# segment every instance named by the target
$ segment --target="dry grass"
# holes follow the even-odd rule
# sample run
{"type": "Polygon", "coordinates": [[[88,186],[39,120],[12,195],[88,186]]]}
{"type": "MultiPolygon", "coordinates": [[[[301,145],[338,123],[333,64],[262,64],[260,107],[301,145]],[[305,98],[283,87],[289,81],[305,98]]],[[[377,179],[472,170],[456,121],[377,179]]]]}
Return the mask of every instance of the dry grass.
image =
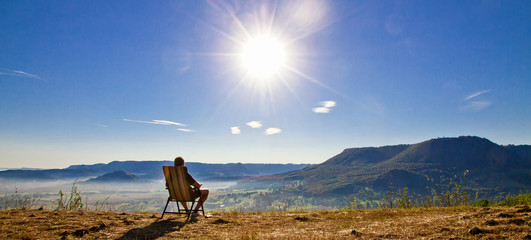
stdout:
{"type": "Polygon", "coordinates": [[[159,220],[160,213],[130,213],[78,211],[18,210],[0,211],[0,239],[163,239],[187,238],[192,239],[348,239],[354,238],[368,239],[531,239],[531,224],[530,209],[526,207],[514,208],[450,208],[397,210],[393,209],[357,211],[318,211],[295,213],[297,212],[236,212],[214,213],[212,218],[199,217],[195,222],[183,223],[185,217],[168,214],[164,219],[159,220]]]}

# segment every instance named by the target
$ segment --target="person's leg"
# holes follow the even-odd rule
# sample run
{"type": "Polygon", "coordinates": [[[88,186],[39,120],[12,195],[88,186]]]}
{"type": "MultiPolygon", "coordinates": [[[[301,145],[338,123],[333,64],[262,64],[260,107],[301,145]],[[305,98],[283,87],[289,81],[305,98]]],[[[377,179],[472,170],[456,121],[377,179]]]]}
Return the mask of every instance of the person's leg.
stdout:
{"type": "Polygon", "coordinates": [[[188,207],[186,202],[184,201],[180,201],[181,204],[186,211],[188,211],[188,207]]]}
{"type": "Polygon", "coordinates": [[[198,211],[202,205],[207,199],[209,194],[209,190],[207,189],[202,189],[200,190],[201,192],[201,196],[199,201],[194,211],[197,212],[198,212],[198,211]]]}

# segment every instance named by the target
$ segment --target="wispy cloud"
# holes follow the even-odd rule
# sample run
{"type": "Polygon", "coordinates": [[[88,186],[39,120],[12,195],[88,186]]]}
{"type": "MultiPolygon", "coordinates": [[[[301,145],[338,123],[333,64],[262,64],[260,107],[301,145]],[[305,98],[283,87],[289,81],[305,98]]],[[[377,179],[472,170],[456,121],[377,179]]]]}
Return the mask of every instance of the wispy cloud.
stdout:
{"type": "Polygon", "coordinates": [[[23,71],[17,70],[5,70],[1,72],[0,71],[0,75],[4,75],[18,77],[23,77],[37,79],[41,79],[41,77],[35,74],[29,73],[23,71]]]}
{"type": "Polygon", "coordinates": [[[472,101],[468,103],[468,104],[461,108],[461,110],[466,111],[480,111],[488,107],[493,104],[489,101],[472,101]]]}
{"type": "Polygon", "coordinates": [[[492,101],[482,100],[477,100],[478,97],[484,94],[489,92],[491,90],[483,90],[474,93],[468,96],[464,99],[466,104],[462,107],[461,108],[462,111],[472,111],[477,112],[482,110],[492,105],[492,101]]]}
{"type": "Polygon", "coordinates": [[[239,127],[236,126],[234,127],[229,128],[231,129],[231,134],[236,135],[241,134],[241,131],[239,127]]]}
{"type": "Polygon", "coordinates": [[[186,132],[195,132],[195,130],[180,128],[176,129],[179,131],[186,132]]]}
{"type": "Polygon", "coordinates": [[[277,134],[282,132],[282,130],[278,128],[268,128],[265,130],[265,134],[268,135],[272,135],[277,134]]]}
{"type": "Polygon", "coordinates": [[[480,91],[472,94],[466,97],[465,100],[467,101],[473,98],[475,98],[490,91],[491,90],[482,90],[484,91],[480,91]]]}
{"type": "Polygon", "coordinates": [[[138,120],[124,119],[122,120],[130,122],[145,123],[151,124],[164,125],[171,125],[184,126],[182,127],[187,126],[186,124],[175,122],[164,120],[156,120],[146,121],[138,120]]]}
{"type": "Polygon", "coordinates": [[[186,124],[182,124],[182,123],[175,122],[164,120],[154,120],[152,121],[157,123],[155,124],[170,125],[184,126],[188,126],[186,124]]]}
{"type": "Polygon", "coordinates": [[[187,66],[181,67],[177,69],[177,71],[179,74],[183,74],[187,72],[190,68],[190,67],[188,64],[187,66]]]}
{"type": "Polygon", "coordinates": [[[262,127],[262,123],[259,121],[252,121],[245,124],[249,126],[252,128],[260,128],[262,127]]]}
{"type": "Polygon", "coordinates": [[[332,109],[332,108],[336,106],[336,102],[334,101],[323,101],[318,104],[321,106],[313,108],[312,107],[312,111],[315,113],[329,113],[332,109]]]}

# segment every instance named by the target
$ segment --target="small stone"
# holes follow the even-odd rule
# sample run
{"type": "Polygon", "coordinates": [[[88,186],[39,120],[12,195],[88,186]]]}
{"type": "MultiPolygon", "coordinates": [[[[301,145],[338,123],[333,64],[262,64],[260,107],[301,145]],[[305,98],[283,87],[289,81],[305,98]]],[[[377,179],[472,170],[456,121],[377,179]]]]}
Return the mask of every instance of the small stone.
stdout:
{"type": "Polygon", "coordinates": [[[130,225],[134,223],[134,221],[129,220],[126,218],[124,218],[123,221],[123,223],[127,224],[125,225],[130,225]]]}
{"type": "Polygon", "coordinates": [[[230,222],[223,219],[219,218],[221,219],[218,219],[212,222],[212,224],[226,224],[230,222]]]}
{"type": "Polygon", "coordinates": [[[89,233],[89,231],[85,229],[79,229],[81,230],[76,230],[72,235],[80,238],[89,233]]]}
{"type": "Polygon", "coordinates": [[[295,220],[300,221],[308,221],[308,218],[306,216],[302,216],[301,218],[301,216],[297,216],[296,218],[295,216],[295,220]]]}
{"type": "Polygon", "coordinates": [[[383,235],[380,235],[379,237],[387,239],[392,239],[401,238],[397,235],[393,234],[387,234],[383,235]]]}
{"type": "Polygon", "coordinates": [[[515,212],[517,213],[526,213],[531,212],[531,208],[530,208],[526,206],[525,206],[520,209],[515,212]]]}
{"type": "Polygon", "coordinates": [[[475,227],[471,229],[470,228],[469,232],[471,235],[475,235],[483,233],[483,230],[482,230],[477,227],[475,227]]]}
{"type": "Polygon", "coordinates": [[[361,233],[355,230],[352,230],[351,233],[352,235],[357,237],[361,236],[361,233]]]}
{"type": "Polygon", "coordinates": [[[500,213],[498,216],[498,217],[503,218],[510,218],[514,217],[514,215],[506,213],[500,213]]]}
{"type": "Polygon", "coordinates": [[[495,226],[499,224],[499,222],[495,220],[489,220],[485,222],[485,225],[491,226],[495,226]]]}
{"type": "Polygon", "coordinates": [[[89,229],[89,232],[97,232],[102,230],[108,227],[105,223],[102,223],[98,226],[94,226],[89,229]]]}
{"type": "Polygon", "coordinates": [[[509,223],[517,225],[521,225],[525,224],[525,220],[523,219],[511,219],[510,218],[509,223]]]}

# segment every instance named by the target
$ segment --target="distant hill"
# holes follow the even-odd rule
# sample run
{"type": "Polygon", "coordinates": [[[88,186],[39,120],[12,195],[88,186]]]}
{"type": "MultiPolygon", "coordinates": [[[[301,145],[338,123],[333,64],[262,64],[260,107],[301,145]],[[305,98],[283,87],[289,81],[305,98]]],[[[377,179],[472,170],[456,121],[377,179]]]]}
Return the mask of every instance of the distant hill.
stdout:
{"type": "Polygon", "coordinates": [[[101,176],[84,181],[84,183],[110,183],[114,182],[127,183],[144,182],[148,182],[148,181],[138,177],[135,175],[124,171],[118,170],[120,171],[116,171],[109,173],[105,174],[101,176]]]}
{"type": "MultiPolygon", "coordinates": [[[[173,161],[114,161],[107,164],[79,165],[73,165],[64,169],[45,169],[33,170],[21,169],[0,171],[0,178],[16,180],[67,180],[80,178],[83,179],[91,178],[100,176],[104,174],[116,171],[124,171],[146,180],[160,180],[164,178],[162,171],[162,166],[169,166],[173,165],[173,161]]],[[[186,162],[189,171],[197,180],[208,179],[236,179],[240,177],[264,175],[276,174],[289,171],[297,170],[312,165],[310,164],[256,164],[240,163],[212,164],[192,162],[186,162]]]]}
{"type": "Polygon", "coordinates": [[[531,146],[527,145],[515,146],[501,146],[484,138],[467,136],[467,137],[431,139],[417,144],[346,149],[341,153],[320,164],[279,175],[286,180],[304,180],[305,191],[314,194],[352,194],[366,187],[380,191],[386,191],[391,186],[398,188],[407,187],[413,191],[426,193],[426,187],[444,190],[453,182],[462,181],[465,170],[469,170],[465,183],[468,188],[486,195],[504,192],[531,191],[531,146]]]}

